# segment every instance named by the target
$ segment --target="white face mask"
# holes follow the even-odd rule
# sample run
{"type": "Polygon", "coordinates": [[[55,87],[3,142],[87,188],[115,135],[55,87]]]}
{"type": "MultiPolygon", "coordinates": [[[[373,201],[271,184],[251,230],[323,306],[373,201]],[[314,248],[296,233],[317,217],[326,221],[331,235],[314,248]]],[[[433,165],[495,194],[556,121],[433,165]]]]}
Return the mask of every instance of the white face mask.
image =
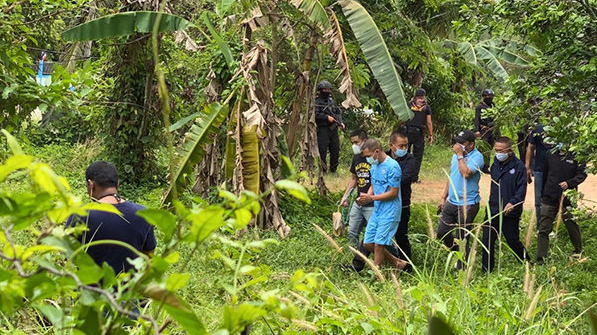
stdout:
{"type": "Polygon", "coordinates": [[[468,151],[466,150],[466,146],[462,144],[459,144],[461,147],[463,151],[463,153],[467,154],[465,153],[468,151]]]}
{"type": "Polygon", "coordinates": [[[509,155],[508,153],[496,153],[496,155],[495,156],[498,161],[503,162],[508,159],[509,155]]]}
{"type": "Polygon", "coordinates": [[[353,144],[352,147],[353,152],[356,156],[357,155],[361,153],[361,146],[359,145],[353,144]]]}

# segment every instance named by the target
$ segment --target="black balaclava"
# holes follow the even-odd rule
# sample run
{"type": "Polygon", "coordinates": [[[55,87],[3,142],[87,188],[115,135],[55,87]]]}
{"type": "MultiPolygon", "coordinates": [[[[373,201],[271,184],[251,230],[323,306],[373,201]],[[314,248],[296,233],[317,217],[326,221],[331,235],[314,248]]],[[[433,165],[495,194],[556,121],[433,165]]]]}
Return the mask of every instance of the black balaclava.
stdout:
{"type": "Polygon", "coordinates": [[[485,104],[489,106],[493,106],[493,98],[495,97],[491,96],[486,96],[482,98],[484,99],[483,100],[485,104]]]}
{"type": "Polygon", "coordinates": [[[330,96],[330,92],[328,92],[320,91],[320,97],[321,97],[325,99],[329,98],[330,96]]]}

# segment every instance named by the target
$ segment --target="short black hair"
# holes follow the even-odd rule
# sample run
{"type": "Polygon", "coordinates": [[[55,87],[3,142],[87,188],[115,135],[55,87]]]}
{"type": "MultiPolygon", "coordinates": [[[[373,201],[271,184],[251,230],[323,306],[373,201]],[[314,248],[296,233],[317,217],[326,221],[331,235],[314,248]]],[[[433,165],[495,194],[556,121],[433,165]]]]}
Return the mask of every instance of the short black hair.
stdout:
{"type": "Polygon", "coordinates": [[[375,139],[371,138],[368,138],[363,144],[361,148],[364,152],[365,149],[367,149],[372,152],[379,149],[380,151],[381,149],[381,145],[379,141],[375,139]]]}
{"type": "Polygon", "coordinates": [[[390,143],[394,143],[396,142],[398,138],[404,138],[408,140],[408,139],[407,135],[402,132],[399,131],[395,131],[391,133],[390,138],[390,143]]]}
{"type": "Polygon", "coordinates": [[[494,141],[505,144],[510,148],[512,147],[512,141],[509,137],[503,136],[499,137],[494,141]]]}
{"type": "Polygon", "coordinates": [[[89,166],[86,170],[85,175],[86,180],[90,180],[102,187],[114,187],[118,186],[118,172],[114,165],[108,162],[104,161],[96,161],[89,166]]]}
{"type": "Polygon", "coordinates": [[[367,134],[365,130],[361,129],[357,129],[353,131],[352,131],[350,135],[350,137],[358,136],[360,140],[366,140],[367,138],[367,134]]]}

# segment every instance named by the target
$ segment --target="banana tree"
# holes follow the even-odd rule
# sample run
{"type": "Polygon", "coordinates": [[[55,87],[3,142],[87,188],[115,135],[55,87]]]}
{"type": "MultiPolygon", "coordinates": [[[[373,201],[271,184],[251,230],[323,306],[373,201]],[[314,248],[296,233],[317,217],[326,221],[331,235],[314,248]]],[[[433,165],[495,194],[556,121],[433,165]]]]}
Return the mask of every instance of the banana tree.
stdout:
{"type": "Polygon", "coordinates": [[[466,41],[457,41],[448,39],[441,42],[444,46],[456,50],[471,67],[486,70],[498,80],[505,81],[509,78],[509,74],[504,64],[515,67],[525,67],[530,65],[530,58],[536,56],[540,51],[528,45],[525,45],[515,41],[499,39],[489,39],[476,42],[466,41]]]}

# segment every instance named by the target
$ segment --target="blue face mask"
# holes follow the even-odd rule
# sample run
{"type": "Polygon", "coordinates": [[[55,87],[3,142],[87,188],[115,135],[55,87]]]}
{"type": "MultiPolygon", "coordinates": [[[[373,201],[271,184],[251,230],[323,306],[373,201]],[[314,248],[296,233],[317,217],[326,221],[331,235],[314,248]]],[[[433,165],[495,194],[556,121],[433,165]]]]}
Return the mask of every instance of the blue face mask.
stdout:
{"type": "Polygon", "coordinates": [[[407,150],[399,149],[398,149],[394,152],[397,157],[402,157],[406,155],[407,154],[407,150]]]}
{"type": "Polygon", "coordinates": [[[507,160],[509,156],[509,154],[507,153],[496,153],[496,155],[495,156],[498,161],[503,162],[507,160]]]}
{"type": "Polygon", "coordinates": [[[371,165],[375,165],[378,164],[378,161],[372,157],[366,157],[367,162],[371,165]]]}

